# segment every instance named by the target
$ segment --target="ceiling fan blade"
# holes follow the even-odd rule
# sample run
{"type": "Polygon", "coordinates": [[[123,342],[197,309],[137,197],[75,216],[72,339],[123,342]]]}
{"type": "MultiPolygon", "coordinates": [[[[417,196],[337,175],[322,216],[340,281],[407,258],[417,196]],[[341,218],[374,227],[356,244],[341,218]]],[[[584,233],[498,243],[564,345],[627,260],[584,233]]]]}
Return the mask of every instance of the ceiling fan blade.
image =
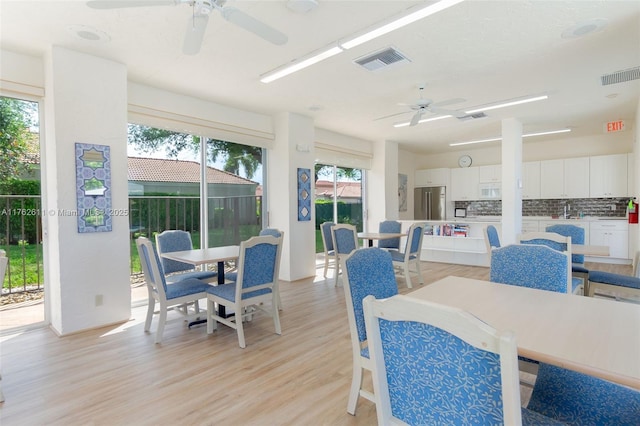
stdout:
{"type": "Polygon", "coordinates": [[[406,111],[404,112],[396,113],[388,115],[374,119],[373,121],[377,121],[393,117],[410,113],[412,111],[406,111]]]}
{"type": "Polygon", "coordinates": [[[423,110],[421,110],[417,112],[416,113],[412,118],[410,122],[409,126],[416,126],[420,120],[423,114],[423,110]]]}
{"type": "Polygon", "coordinates": [[[437,107],[442,107],[459,103],[466,102],[466,99],[462,98],[454,98],[452,99],[446,100],[438,102],[432,104],[432,106],[437,107]]]}
{"type": "Polygon", "coordinates": [[[112,9],[136,7],[157,6],[166,6],[178,4],[179,0],[91,0],[87,2],[87,6],[96,9],[112,9]]]}
{"type": "Polygon", "coordinates": [[[223,7],[221,13],[224,19],[246,30],[255,34],[263,39],[276,45],[282,45],[288,42],[288,38],[286,35],[262,22],[233,7],[223,7]]]}
{"type": "Polygon", "coordinates": [[[204,35],[209,19],[209,15],[195,15],[189,18],[183,46],[183,53],[187,55],[194,55],[199,52],[202,44],[204,35]]]}

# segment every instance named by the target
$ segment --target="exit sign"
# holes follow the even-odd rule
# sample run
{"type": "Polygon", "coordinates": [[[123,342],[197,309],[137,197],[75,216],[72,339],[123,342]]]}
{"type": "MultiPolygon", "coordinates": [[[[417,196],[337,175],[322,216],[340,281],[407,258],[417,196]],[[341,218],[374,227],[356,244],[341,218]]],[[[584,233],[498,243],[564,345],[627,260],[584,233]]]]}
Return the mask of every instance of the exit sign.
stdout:
{"type": "Polygon", "coordinates": [[[605,133],[609,133],[623,131],[625,130],[625,122],[622,120],[616,120],[618,121],[613,121],[605,123],[604,128],[605,133]]]}

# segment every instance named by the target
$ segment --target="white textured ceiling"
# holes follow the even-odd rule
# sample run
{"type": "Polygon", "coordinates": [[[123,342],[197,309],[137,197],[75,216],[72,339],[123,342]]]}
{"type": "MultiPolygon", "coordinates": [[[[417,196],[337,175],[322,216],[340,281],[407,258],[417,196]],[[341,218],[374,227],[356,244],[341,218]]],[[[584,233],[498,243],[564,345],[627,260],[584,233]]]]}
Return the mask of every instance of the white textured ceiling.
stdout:
{"type": "Polygon", "coordinates": [[[258,79],[264,73],[425,2],[417,1],[318,0],[318,8],[306,14],[297,14],[287,9],[285,0],[260,1],[228,0],[227,6],[235,7],[289,35],[285,46],[275,46],[225,21],[218,13],[212,13],[200,54],[186,57],[181,51],[184,33],[191,9],[188,5],[101,10],[90,9],[84,1],[0,1],[0,48],[39,56],[53,44],[111,59],[128,65],[129,80],[252,111],[269,114],[289,111],[313,117],[318,127],[373,141],[395,140],[405,149],[419,153],[451,151],[447,143],[500,135],[502,118],[514,117],[522,121],[525,132],[571,127],[573,136],[601,134],[604,122],[621,119],[633,122],[640,95],[640,80],[602,87],[600,75],[640,66],[640,1],[519,1],[468,1],[267,85],[258,79]],[[397,129],[391,125],[412,114],[374,121],[378,117],[409,110],[397,104],[417,101],[420,84],[426,84],[424,96],[436,102],[460,97],[467,101],[449,107],[462,109],[535,94],[549,94],[549,100],[485,112],[488,118],[464,122],[452,118],[397,129]],[[373,73],[353,64],[354,59],[392,45],[412,61],[373,73]],[[111,39],[105,44],[75,38],[66,28],[71,25],[86,25],[107,33],[111,39]],[[595,19],[605,19],[606,27],[580,38],[561,38],[562,31],[595,19]]]}

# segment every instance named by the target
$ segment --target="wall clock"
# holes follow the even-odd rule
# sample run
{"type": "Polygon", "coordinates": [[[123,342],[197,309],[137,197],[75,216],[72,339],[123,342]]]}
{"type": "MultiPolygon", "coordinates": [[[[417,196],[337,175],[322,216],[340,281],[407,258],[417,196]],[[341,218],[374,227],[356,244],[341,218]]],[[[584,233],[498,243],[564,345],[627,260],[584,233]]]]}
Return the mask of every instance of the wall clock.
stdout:
{"type": "Polygon", "coordinates": [[[463,155],[459,157],[458,162],[459,167],[470,167],[472,163],[472,159],[471,156],[467,155],[463,155]]]}

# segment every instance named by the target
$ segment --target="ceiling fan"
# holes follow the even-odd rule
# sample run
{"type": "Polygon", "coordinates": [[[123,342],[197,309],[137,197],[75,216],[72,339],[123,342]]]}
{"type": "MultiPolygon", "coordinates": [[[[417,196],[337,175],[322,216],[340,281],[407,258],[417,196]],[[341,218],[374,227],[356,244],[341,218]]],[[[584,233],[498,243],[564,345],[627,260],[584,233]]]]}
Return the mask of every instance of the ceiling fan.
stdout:
{"type": "Polygon", "coordinates": [[[288,41],[288,37],[279,31],[241,11],[233,7],[225,6],[227,0],[89,0],[86,5],[95,9],[111,9],[152,6],[173,6],[181,4],[186,4],[192,7],[193,14],[189,19],[183,46],[183,52],[188,55],[194,55],[199,52],[211,12],[215,9],[220,12],[224,19],[242,28],[275,45],[283,45],[288,41]]]}
{"type": "Polygon", "coordinates": [[[465,116],[465,113],[461,111],[452,110],[441,108],[444,106],[451,105],[457,103],[464,102],[466,99],[459,98],[451,99],[444,101],[434,103],[431,99],[424,98],[422,94],[424,90],[424,86],[419,86],[420,94],[420,98],[415,102],[411,104],[402,103],[397,105],[408,106],[411,110],[380,117],[373,121],[376,121],[405,114],[413,113],[408,126],[414,126],[418,124],[424,114],[428,112],[433,114],[444,115],[450,115],[459,118],[465,116]]]}

